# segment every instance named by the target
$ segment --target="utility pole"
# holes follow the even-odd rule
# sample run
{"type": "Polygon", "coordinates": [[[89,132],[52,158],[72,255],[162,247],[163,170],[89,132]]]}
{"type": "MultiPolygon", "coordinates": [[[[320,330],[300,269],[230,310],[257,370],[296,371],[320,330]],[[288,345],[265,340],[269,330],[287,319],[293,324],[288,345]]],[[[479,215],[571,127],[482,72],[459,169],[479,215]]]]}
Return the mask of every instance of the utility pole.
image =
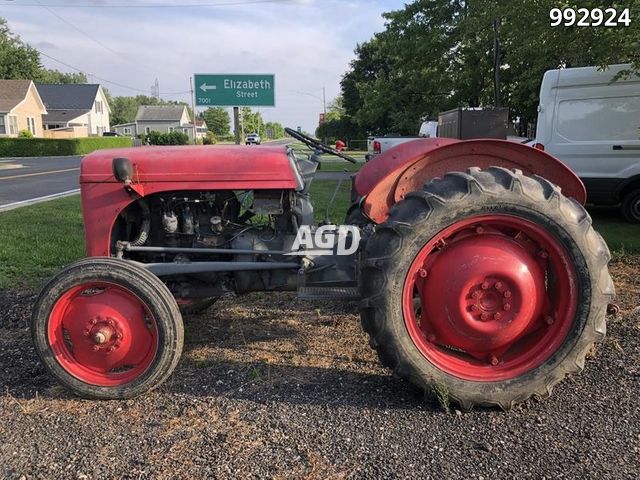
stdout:
{"type": "Polygon", "coordinates": [[[190,79],[191,96],[193,116],[193,140],[194,144],[197,144],[197,128],[196,121],[195,92],[195,88],[194,84],[195,80],[192,76],[190,79]]]}
{"type": "MultiPolygon", "coordinates": [[[[323,110],[325,121],[326,122],[327,109],[326,104],[326,88],[327,87],[323,86],[323,110]]],[[[326,135],[326,133],[323,140],[323,142],[326,146],[327,145],[328,139],[326,135]]]]}
{"type": "Polygon", "coordinates": [[[239,107],[233,107],[234,125],[235,141],[236,145],[240,145],[240,138],[241,140],[240,133],[240,124],[239,111],[239,107]]]}
{"type": "Polygon", "coordinates": [[[499,38],[499,19],[494,19],[493,25],[494,43],[493,53],[494,55],[493,62],[494,84],[494,101],[495,107],[501,107],[500,88],[500,52],[501,48],[499,38]]]}

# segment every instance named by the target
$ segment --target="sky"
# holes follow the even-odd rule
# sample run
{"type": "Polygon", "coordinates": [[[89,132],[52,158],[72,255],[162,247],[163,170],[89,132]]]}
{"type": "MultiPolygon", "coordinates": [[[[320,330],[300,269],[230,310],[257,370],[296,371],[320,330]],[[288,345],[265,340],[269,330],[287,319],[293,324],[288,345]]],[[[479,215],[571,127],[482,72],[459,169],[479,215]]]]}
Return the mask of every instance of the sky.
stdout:
{"type": "Polygon", "coordinates": [[[12,31],[41,52],[44,67],[73,72],[72,66],[88,74],[90,82],[104,84],[113,95],[151,94],[151,85],[158,79],[162,98],[190,102],[190,78],[193,73],[272,73],[276,75],[276,108],[259,108],[266,121],[277,121],[287,126],[313,132],[323,109],[323,86],[326,90],[327,103],[340,93],[340,80],[354,57],[354,48],[384,29],[383,12],[403,8],[404,0],[66,0],[0,0],[0,17],[6,18],[12,31]],[[114,82],[108,84],[97,77],[114,82]]]}

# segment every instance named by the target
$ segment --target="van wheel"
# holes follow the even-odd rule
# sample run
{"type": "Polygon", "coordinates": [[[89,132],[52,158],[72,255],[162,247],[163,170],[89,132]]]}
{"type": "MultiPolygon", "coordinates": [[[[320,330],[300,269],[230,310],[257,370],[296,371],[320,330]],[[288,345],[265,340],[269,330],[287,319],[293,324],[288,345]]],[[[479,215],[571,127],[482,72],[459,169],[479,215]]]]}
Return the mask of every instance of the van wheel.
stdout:
{"type": "Polygon", "coordinates": [[[623,200],[622,205],[622,211],[623,215],[628,222],[633,223],[640,223],[640,189],[636,189],[626,194],[623,200]]]}

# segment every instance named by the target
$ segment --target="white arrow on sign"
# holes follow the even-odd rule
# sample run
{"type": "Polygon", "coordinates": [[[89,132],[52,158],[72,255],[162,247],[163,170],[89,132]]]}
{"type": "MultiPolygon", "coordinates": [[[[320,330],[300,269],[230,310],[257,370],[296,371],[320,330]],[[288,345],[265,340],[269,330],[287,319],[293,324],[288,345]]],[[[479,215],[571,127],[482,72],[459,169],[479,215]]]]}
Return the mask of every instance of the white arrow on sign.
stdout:
{"type": "Polygon", "coordinates": [[[216,90],[217,88],[217,86],[213,85],[208,85],[205,83],[203,83],[200,87],[200,89],[204,92],[206,92],[210,90],[216,90]]]}

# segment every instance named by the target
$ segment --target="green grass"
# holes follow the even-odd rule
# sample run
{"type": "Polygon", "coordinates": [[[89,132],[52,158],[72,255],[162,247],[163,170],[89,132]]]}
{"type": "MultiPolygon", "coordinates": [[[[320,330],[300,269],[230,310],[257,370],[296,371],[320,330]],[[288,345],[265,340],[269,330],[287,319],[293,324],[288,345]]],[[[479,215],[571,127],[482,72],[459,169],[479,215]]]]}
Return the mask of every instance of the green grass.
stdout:
{"type": "MultiPolygon", "coordinates": [[[[0,213],[0,289],[27,287],[35,287],[63,266],[85,256],[80,201],[80,196],[73,196],[27,207],[0,213]]],[[[640,225],[632,225],[624,222],[617,209],[591,209],[595,228],[603,235],[611,250],[617,255],[640,253],[640,225]]],[[[318,224],[325,219],[325,211],[337,186],[336,181],[314,181],[310,190],[314,206],[314,219],[318,224]]],[[[350,181],[343,181],[335,200],[329,210],[329,219],[336,224],[342,222],[350,205],[350,181]]]]}
{"type": "MultiPolygon", "coordinates": [[[[336,189],[337,185],[337,181],[321,181],[315,180],[311,186],[310,193],[314,208],[314,221],[319,223],[324,220],[327,208],[336,189]]],[[[334,223],[338,224],[344,221],[347,211],[350,206],[350,198],[351,182],[348,180],[344,180],[341,185],[336,196],[335,201],[329,208],[329,219],[334,223]]]]}
{"type": "Polygon", "coordinates": [[[85,256],[80,199],[79,194],[74,196],[0,213],[0,289],[13,288],[23,286],[36,286],[62,266],[85,256]]]}
{"type": "Polygon", "coordinates": [[[629,224],[623,218],[618,208],[592,208],[589,213],[592,215],[594,228],[603,236],[612,252],[617,255],[621,255],[633,253],[635,254],[640,253],[640,225],[629,224]]]}

